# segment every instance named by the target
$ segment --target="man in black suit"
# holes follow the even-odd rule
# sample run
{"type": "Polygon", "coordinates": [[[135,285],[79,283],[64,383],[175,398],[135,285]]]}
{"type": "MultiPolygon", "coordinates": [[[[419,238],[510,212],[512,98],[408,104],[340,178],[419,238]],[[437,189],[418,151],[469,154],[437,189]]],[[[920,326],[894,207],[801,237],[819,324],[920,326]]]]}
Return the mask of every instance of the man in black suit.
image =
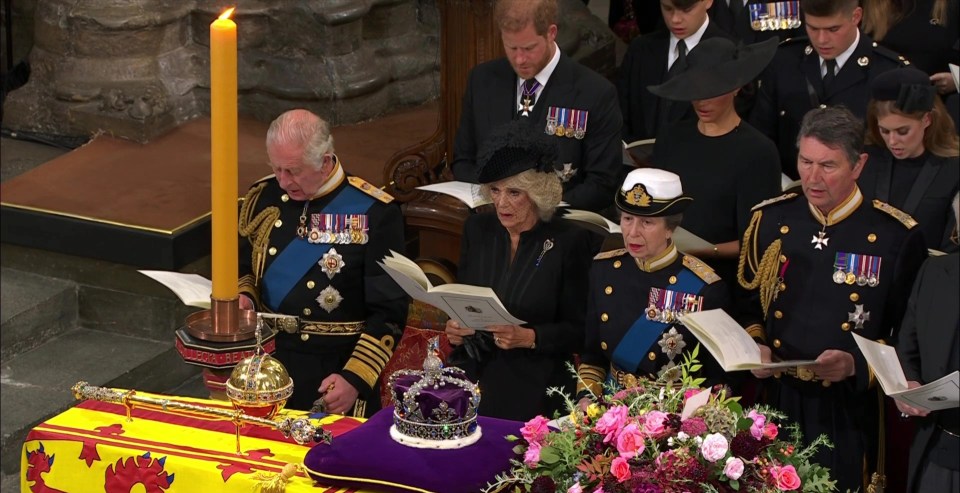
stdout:
{"type": "Polygon", "coordinates": [[[612,204],[622,160],[620,133],[622,121],[613,84],[598,74],[561,53],[556,43],[558,8],[556,0],[499,0],[495,7],[495,17],[502,36],[506,57],[481,64],[472,69],[463,101],[462,115],[455,140],[452,170],[456,180],[477,183],[476,151],[495,127],[515,119],[523,119],[552,135],[559,147],[557,173],[564,185],[563,200],[573,208],[600,211],[612,204]]]}
{"type": "Polygon", "coordinates": [[[799,176],[795,164],[797,160],[796,139],[801,120],[809,110],[819,107],[843,105],[860,118],[864,118],[869,97],[869,83],[879,74],[904,64],[903,59],[893,52],[878,45],[857,27],[864,13],[856,0],[801,0],[800,4],[808,36],[788,40],[783,43],[772,61],[760,78],[760,88],[748,122],[767,135],[778,144],[784,173],[796,180],[799,176]]]}
{"type": "MultiPolygon", "coordinates": [[[[924,263],[918,275],[909,300],[897,344],[897,352],[910,389],[933,381],[960,369],[960,312],[956,301],[960,295],[960,261],[957,252],[946,256],[932,257],[924,263]]],[[[908,492],[943,491],[955,491],[960,479],[958,468],[960,461],[960,411],[956,408],[930,412],[898,400],[896,405],[905,417],[918,417],[916,433],[910,451],[908,492]]],[[[953,203],[954,213],[957,218],[959,197],[955,197],[953,203]]],[[[958,243],[955,229],[952,241],[958,243]]]]}

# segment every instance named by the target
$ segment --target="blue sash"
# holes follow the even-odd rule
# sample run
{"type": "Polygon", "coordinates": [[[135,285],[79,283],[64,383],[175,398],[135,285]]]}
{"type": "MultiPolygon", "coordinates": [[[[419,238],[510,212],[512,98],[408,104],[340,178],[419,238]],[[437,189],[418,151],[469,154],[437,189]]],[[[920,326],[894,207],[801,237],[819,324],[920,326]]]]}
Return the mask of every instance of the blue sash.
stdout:
{"type": "MultiPolygon", "coordinates": [[[[311,244],[304,238],[295,237],[276,258],[267,269],[262,280],[263,303],[272,311],[277,311],[280,304],[298,282],[334,245],[330,244],[311,244]]],[[[348,185],[323,209],[323,213],[336,214],[364,214],[374,202],[373,198],[352,186],[348,185]]]]}
{"type": "MultiPolygon", "coordinates": [[[[613,362],[620,370],[632,373],[638,368],[648,349],[670,324],[660,322],[647,319],[645,308],[639,317],[628,330],[617,346],[612,356],[613,362]]],[[[699,294],[700,290],[705,286],[705,282],[688,269],[684,268],[677,274],[677,282],[668,288],[672,291],[678,291],[690,294],[699,294]]]]}

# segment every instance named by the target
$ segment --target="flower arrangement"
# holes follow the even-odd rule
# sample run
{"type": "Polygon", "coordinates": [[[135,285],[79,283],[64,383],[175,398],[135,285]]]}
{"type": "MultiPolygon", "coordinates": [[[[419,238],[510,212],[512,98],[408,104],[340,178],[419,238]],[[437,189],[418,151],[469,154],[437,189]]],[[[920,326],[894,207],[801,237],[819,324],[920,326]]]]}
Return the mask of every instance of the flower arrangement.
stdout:
{"type": "Polygon", "coordinates": [[[607,388],[610,396],[591,396],[585,411],[558,389],[548,391],[565,397],[570,414],[553,422],[542,416],[531,419],[520,429],[521,437],[507,436],[508,440],[517,442],[513,467],[490,483],[485,491],[595,493],[675,493],[777,492],[781,491],[828,492],[837,490],[828,470],[810,460],[819,447],[833,447],[824,435],[805,447],[800,446],[801,434],[795,425],[781,427],[776,423],[786,417],[772,409],[760,406],[744,411],[737,397],[728,397],[725,388],[700,389],[703,380],[690,376],[701,368],[696,358],[699,347],[695,347],[673,374],[680,377],[670,384],[663,377],[629,389],[607,388]]]}

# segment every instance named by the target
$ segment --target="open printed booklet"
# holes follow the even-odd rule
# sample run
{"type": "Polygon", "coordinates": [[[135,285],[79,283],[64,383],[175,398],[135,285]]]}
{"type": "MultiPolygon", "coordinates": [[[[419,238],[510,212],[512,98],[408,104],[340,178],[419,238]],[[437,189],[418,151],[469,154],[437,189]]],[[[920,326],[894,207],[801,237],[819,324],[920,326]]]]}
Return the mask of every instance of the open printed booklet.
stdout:
{"type": "MultiPolygon", "coordinates": [[[[566,219],[582,223],[584,227],[602,235],[622,235],[622,231],[620,225],[609,220],[596,212],[574,209],[566,209],[562,216],[566,219]]],[[[696,235],[679,226],[673,233],[672,239],[674,243],[680,251],[695,251],[710,250],[715,246],[696,235]]]]}
{"type": "Polygon", "coordinates": [[[511,315],[491,288],[464,284],[451,283],[433,286],[422,269],[412,260],[391,250],[389,255],[385,256],[382,262],[377,262],[393,280],[413,298],[433,306],[443,311],[461,326],[481,330],[489,326],[500,325],[519,325],[526,323],[511,315]]]}
{"type": "Polygon", "coordinates": [[[744,329],[722,309],[715,309],[685,314],[680,317],[680,321],[697,337],[699,341],[713,356],[726,372],[732,371],[758,369],[771,369],[812,365],[817,362],[813,360],[799,360],[762,363],[759,348],[756,343],[744,329]]]}
{"type": "Polygon", "coordinates": [[[781,173],[781,189],[785,192],[801,185],[801,179],[794,180],[784,173],[781,173]]]}
{"type": "Polygon", "coordinates": [[[146,270],[139,270],[139,272],[161,283],[173,292],[185,305],[208,309],[211,307],[211,300],[212,284],[210,280],[198,274],[192,274],[168,271],[146,270]]]}
{"type": "Polygon", "coordinates": [[[651,165],[651,160],[655,143],[655,138],[633,141],[629,143],[622,141],[622,164],[633,167],[643,167],[651,165]]]}
{"type": "Polygon", "coordinates": [[[466,182],[456,181],[449,181],[421,186],[416,188],[422,190],[440,193],[452,196],[460,200],[472,209],[482,205],[490,203],[490,201],[484,198],[480,193],[480,185],[466,182]]]}
{"type": "Polygon", "coordinates": [[[907,403],[914,407],[927,410],[940,410],[960,407],[960,372],[956,371],[937,380],[909,390],[907,381],[898,357],[895,348],[871,340],[853,333],[856,343],[876,376],[885,394],[893,398],[907,403]]]}

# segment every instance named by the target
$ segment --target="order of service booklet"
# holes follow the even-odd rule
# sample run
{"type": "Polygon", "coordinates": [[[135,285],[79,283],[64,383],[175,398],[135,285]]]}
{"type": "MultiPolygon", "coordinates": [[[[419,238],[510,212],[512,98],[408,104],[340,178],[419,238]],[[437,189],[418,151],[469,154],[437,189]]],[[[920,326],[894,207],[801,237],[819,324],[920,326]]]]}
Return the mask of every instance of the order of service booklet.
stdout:
{"type": "MultiPolygon", "coordinates": [[[[602,235],[622,235],[621,227],[617,224],[594,212],[576,209],[567,209],[563,214],[563,218],[581,223],[587,228],[602,235]]],[[[695,251],[710,250],[715,246],[698,236],[679,226],[673,233],[672,239],[674,243],[680,251],[695,251]]]]}
{"type": "Polygon", "coordinates": [[[960,372],[956,371],[937,380],[909,390],[905,375],[894,347],[888,346],[868,339],[853,333],[856,342],[867,362],[874,372],[885,394],[895,399],[906,402],[914,407],[932,411],[960,407],[960,372]]]}
{"type": "Polygon", "coordinates": [[[208,309],[212,306],[210,300],[212,289],[212,282],[199,274],[193,274],[167,271],[149,270],[139,270],[139,272],[159,282],[171,290],[185,305],[208,309]]]}
{"type": "Polygon", "coordinates": [[[413,298],[436,307],[441,310],[462,326],[480,330],[492,325],[520,325],[526,323],[511,315],[491,288],[464,284],[451,283],[433,286],[421,268],[414,261],[392,250],[379,264],[392,279],[413,298]]]}
{"type": "Polygon", "coordinates": [[[759,348],[756,343],[744,329],[722,309],[714,309],[686,314],[680,317],[681,322],[694,333],[700,342],[714,357],[726,372],[732,371],[758,369],[771,369],[812,365],[817,363],[813,360],[799,360],[762,363],[759,348]]]}
{"type": "Polygon", "coordinates": [[[633,141],[629,143],[622,141],[622,164],[633,167],[646,167],[651,165],[651,160],[655,143],[655,138],[633,141]]]}
{"type": "Polygon", "coordinates": [[[484,198],[480,193],[480,185],[459,181],[449,181],[445,182],[437,183],[416,187],[420,190],[435,192],[452,196],[460,200],[472,209],[482,205],[490,203],[490,201],[484,198]]]}

